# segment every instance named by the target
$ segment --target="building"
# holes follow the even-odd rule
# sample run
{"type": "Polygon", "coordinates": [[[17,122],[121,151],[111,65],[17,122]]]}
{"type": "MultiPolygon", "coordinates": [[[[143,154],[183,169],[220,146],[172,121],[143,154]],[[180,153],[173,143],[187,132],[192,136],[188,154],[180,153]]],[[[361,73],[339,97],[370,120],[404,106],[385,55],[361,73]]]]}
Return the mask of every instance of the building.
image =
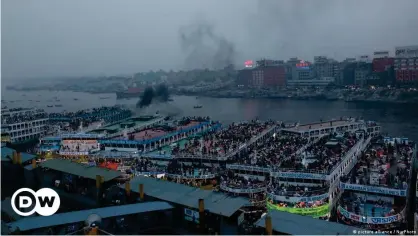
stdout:
{"type": "Polygon", "coordinates": [[[263,59],[256,62],[256,68],[246,68],[238,72],[237,80],[236,83],[238,87],[255,87],[253,88],[269,87],[286,86],[286,70],[283,61],[271,60],[267,60],[263,59]]]}
{"type": "Polygon", "coordinates": [[[373,71],[378,73],[387,71],[390,67],[394,65],[394,58],[389,57],[389,52],[387,51],[377,51],[379,52],[374,52],[374,57],[372,61],[373,71]]]}
{"type": "Polygon", "coordinates": [[[296,63],[294,67],[292,67],[292,80],[310,80],[314,78],[315,76],[315,74],[311,63],[303,60],[301,60],[297,63],[296,63]]]}
{"type": "Polygon", "coordinates": [[[372,72],[372,64],[363,62],[359,62],[357,65],[357,68],[355,68],[354,73],[354,79],[355,85],[363,86],[367,84],[367,81],[370,76],[372,72]]]}
{"type": "Polygon", "coordinates": [[[418,82],[418,46],[410,46],[406,47],[397,47],[395,50],[395,57],[394,68],[395,72],[396,82],[405,83],[418,82]]]}
{"type": "Polygon", "coordinates": [[[283,66],[267,66],[263,67],[259,67],[253,70],[252,73],[252,78],[249,84],[250,84],[251,87],[270,87],[285,86],[286,84],[286,78],[285,67],[283,66]]]}
{"type": "Polygon", "coordinates": [[[237,75],[236,84],[239,87],[244,87],[244,88],[249,86],[250,81],[252,80],[253,68],[244,68],[246,69],[239,70],[237,75]]]}
{"type": "Polygon", "coordinates": [[[333,77],[335,78],[339,72],[339,64],[336,60],[330,59],[324,56],[315,56],[314,59],[314,67],[317,79],[318,78],[329,77],[333,77]]]}

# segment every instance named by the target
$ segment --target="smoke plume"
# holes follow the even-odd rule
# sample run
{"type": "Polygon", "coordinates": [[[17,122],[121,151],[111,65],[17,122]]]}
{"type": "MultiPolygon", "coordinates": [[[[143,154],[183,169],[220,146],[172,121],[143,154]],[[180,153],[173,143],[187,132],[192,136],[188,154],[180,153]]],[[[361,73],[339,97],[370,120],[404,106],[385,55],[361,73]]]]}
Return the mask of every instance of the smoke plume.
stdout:
{"type": "Polygon", "coordinates": [[[167,86],[163,84],[159,84],[155,89],[152,87],[147,87],[141,97],[136,106],[140,108],[146,107],[150,105],[152,102],[156,100],[160,102],[167,102],[170,96],[169,91],[167,86]]]}
{"type": "Polygon", "coordinates": [[[233,64],[236,55],[235,46],[234,44],[223,36],[218,34],[214,30],[214,26],[208,22],[203,20],[193,24],[181,27],[179,30],[179,36],[182,50],[186,55],[185,64],[188,69],[200,69],[204,68],[215,69],[222,69],[232,64],[233,64]]]}

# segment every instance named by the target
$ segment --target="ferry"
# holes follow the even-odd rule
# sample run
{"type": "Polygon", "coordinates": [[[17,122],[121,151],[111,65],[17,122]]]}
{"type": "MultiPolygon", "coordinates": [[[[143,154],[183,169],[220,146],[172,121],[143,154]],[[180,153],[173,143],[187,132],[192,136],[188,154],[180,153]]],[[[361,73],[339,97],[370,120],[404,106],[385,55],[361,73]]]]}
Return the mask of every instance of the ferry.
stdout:
{"type": "Polygon", "coordinates": [[[347,174],[343,176],[340,184],[341,196],[338,202],[338,221],[341,223],[352,225],[370,230],[378,231],[399,230],[401,226],[405,221],[408,207],[408,189],[411,178],[414,149],[414,143],[405,138],[378,137],[372,140],[363,155],[359,156],[354,168],[347,174]]]}
{"type": "Polygon", "coordinates": [[[10,136],[10,140],[12,144],[24,143],[42,137],[46,134],[46,128],[48,124],[49,119],[47,113],[41,109],[19,108],[13,109],[1,109],[2,118],[2,122],[1,126],[2,132],[8,133],[10,136]]]}

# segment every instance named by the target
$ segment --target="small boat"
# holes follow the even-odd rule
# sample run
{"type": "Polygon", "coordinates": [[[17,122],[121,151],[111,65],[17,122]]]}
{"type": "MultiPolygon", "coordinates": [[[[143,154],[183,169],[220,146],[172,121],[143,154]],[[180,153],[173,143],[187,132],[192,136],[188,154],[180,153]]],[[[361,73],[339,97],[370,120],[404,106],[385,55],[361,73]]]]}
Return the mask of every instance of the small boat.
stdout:
{"type": "Polygon", "coordinates": [[[47,105],[47,107],[53,107],[53,105],[47,105]]]}
{"type": "Polygon", "coordinates": [[[55,105],[55,107],[62,107],[62,105],[58,104],[59,105],[55,105]]]}
{"type": "Polygon", "coordinates": [[[168,101],[175,101],[171,98],[169,98],[168,101]]]}
{"type": "Polygon", "coordinates": [[[100,97],[100,99],[109,99],[111,97],[100,97]]]}
{"type": "Polygon", "coordinates": [[[75,98],[73,99],[76,101],[79,99],[75,98]]]}
{"type": "Polygon", "coordinates": [[[193,107],[196,109],[198,109],[204,107],[201,105],[197,105],[193,107]]]}

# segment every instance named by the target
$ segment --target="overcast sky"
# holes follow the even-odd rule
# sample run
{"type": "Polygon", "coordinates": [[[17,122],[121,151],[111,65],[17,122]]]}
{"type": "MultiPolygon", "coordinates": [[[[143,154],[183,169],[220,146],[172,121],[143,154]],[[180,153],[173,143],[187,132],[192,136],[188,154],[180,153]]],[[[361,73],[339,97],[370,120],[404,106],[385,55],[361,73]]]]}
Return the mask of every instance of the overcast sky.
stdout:
{"type": "Polygon", "coordinates": [[[326,55],[339,59],[358,56],[362,54],[370,54],[375,50],[393,50],[395,46],[418,45],[418,0],[412,0],[281,0],[205,0],[61,0],[2,0],[1,14],[2,20],[2,78],[14,78],[99,75],[130,74],[135,72],[162,69],[171,69],[175,70],[213,63],[213,59],[219,56],[215,51],[228,51],[227,58],[240,65],[246,60],[264,57],[278,59],[285,59],[296,56],[302,59],[310,60],[315,55],[326,55]],[[185,28],[190,38],[194,31],[203,25],[210,29],[210,33],[206,31],[187,46],[182,45],[181,34],[185,28]],[[195,48],[207,43],[205,50],[195,48]],[[222,41],[222,46],[216,45],[222,41]]]}

